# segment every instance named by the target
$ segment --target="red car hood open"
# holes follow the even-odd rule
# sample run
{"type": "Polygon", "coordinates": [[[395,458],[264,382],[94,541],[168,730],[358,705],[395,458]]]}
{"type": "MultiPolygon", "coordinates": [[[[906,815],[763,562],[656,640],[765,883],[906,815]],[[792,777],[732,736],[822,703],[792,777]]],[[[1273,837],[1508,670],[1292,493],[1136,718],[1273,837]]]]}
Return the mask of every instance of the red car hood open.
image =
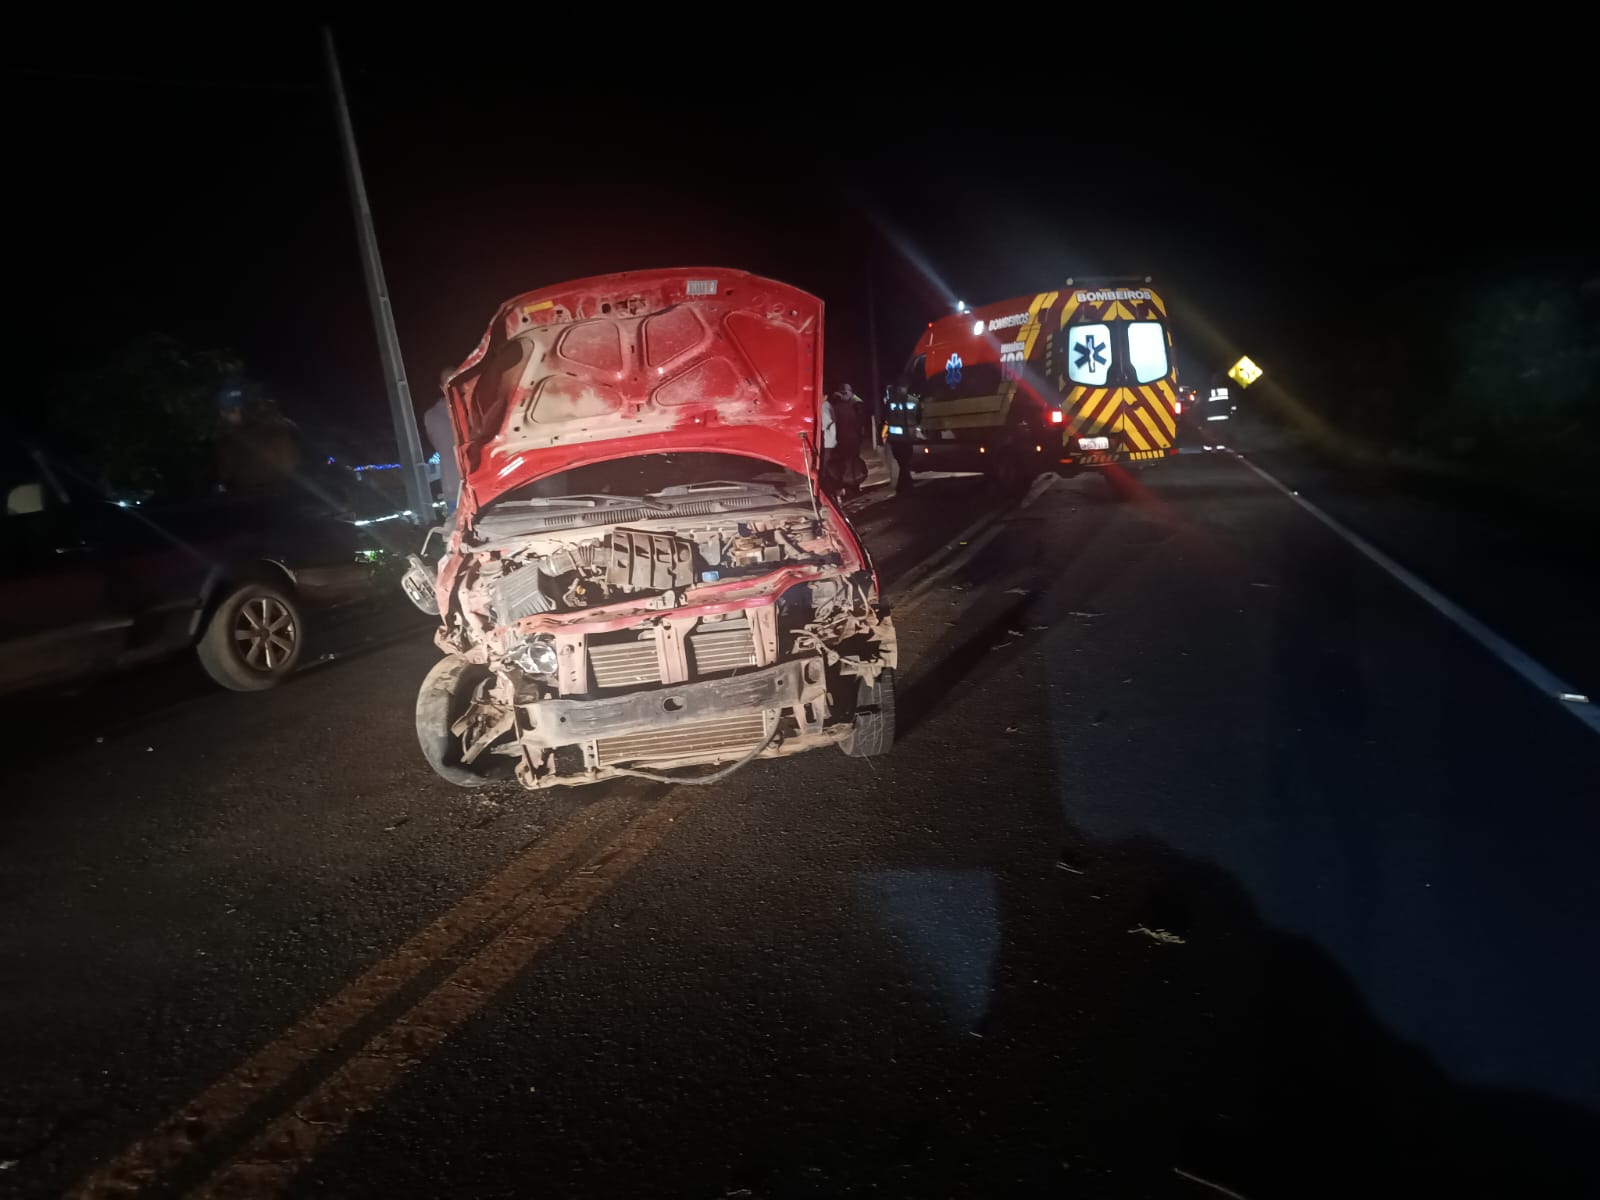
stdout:
{"type": "Polygon", "coordinates": [[[818,298],[787,285],[731,269],[694,268],[619,273],[561,284],[520,295],[502,306],[479,345],[448,386],[464,489],[462,505],[466,517],[515,487],[572,467],[619,457],[667,451],[733,452],[763,459],[806,475],[813,472],[823,349],[823,304],[818,298]]]}

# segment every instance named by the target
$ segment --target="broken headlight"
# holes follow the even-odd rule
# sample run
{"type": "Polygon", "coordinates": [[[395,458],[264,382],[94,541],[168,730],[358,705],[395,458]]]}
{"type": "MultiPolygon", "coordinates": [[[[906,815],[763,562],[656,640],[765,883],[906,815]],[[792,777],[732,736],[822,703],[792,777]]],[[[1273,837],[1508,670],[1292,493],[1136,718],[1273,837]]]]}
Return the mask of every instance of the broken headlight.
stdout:
{"type": "Polygon", "coordinates": [[[547,637],[525,638],[504,655],[504,661],[528,675],[554,675],[558,668],[557,655],[552,641],[547,637]]]}
{"type": "Polygon", "coordinates": [[[423,612],[430,615],[440,615],[435,589],[436,578],[433,570],[418,555],[408,555],[409,568],[401,579],[401,587],[409,599],[423,612]]]}

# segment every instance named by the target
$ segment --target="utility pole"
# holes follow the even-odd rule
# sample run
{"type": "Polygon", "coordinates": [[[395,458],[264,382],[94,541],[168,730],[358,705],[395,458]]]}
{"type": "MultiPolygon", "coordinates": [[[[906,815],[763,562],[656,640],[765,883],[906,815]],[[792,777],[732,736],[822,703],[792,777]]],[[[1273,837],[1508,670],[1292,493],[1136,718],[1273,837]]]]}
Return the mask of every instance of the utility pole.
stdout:
{"type": "Polygon", "coordinates": [[[432,526],[434,514],[418,430],[392,312],[389,293],[383,270],[331,28],[323,27],[325,53],[338,115],[343,153],[370,304],[385,371],[385,379],[408,506],[416,522],[432,526]]]}
{"type": "Polygon", "coordinates": [[[867,406],[869,413],[873,415],[871,437],[873,444],[878,444],[880,437],[882,395],[879,362],[876,310],[871,258],[870,253],[867,262],[867,294],[870,360],[870,401],[867,406]]]}

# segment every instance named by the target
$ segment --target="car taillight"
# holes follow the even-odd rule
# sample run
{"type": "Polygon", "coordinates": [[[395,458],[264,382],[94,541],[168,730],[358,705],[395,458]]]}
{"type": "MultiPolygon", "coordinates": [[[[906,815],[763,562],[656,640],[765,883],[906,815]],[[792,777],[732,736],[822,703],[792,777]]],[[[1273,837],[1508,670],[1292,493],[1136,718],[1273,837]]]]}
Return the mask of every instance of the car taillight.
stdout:
{"type": "Polygon", "coordinates": [[[1058,425],[1064,423],[1064,415],[1061,410],[1057,409],[1051,411],[1050,418],[1051,423],[1058,425]]]}

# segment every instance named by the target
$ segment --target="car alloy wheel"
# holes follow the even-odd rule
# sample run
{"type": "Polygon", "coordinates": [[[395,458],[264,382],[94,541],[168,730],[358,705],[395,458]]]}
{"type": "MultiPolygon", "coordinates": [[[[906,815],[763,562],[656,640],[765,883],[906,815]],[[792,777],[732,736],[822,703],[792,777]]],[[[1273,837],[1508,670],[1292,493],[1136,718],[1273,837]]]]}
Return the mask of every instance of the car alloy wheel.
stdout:
{"type": "Polygon", "coordinates": [[[261,595],[250,598],[239,609],[236,615],[233,632],[236,648],[243,661],[252,669],[273,672],[292,658],[299,634],[294,615],[284,604],[274,597],[261,595]]]}

